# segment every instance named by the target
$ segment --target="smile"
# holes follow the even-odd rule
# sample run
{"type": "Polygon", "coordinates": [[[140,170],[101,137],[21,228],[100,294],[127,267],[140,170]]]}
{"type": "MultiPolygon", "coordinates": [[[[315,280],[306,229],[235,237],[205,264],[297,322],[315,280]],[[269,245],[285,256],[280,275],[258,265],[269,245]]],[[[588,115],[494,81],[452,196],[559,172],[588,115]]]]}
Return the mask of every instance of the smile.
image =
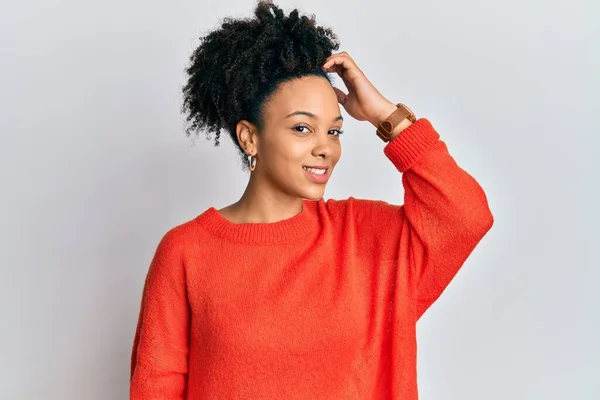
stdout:
{"type": "Polygon", "coordinates": [[[311,183],[321,184],[325,184],[329,180],[330,174],[330,168],[323,166],[303,166],[304,171],[306,176],[311,183]]]}
{"type": "Polygon", "coordinates": [[[313,174],[322,175],[324,175],[327,171],[327,169],[325,168],[315,168],[303,167],[304,170],[309,172],[313,174]]]}

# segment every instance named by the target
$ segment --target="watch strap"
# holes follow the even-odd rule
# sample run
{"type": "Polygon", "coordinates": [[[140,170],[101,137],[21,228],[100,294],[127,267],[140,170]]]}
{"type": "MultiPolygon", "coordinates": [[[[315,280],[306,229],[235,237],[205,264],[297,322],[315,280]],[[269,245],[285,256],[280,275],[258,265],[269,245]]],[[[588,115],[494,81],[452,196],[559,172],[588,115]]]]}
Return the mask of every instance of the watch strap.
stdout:
{"type": "Polygon", "coordinates": [[[397,109],[378,125],[376,132],[377,136],[381,138],[385,142],[389,142],[392,133],[395,127],[407,118],[412,122],[416,122],[416,117],[412,111],[402,103],[396,104],[397,109]]]}

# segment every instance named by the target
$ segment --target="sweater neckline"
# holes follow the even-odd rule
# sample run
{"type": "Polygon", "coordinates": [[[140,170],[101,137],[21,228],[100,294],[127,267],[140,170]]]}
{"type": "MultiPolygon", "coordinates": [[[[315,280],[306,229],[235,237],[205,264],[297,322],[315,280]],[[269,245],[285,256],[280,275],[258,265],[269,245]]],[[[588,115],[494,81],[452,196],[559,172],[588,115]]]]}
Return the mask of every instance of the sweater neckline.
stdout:
{"type": "Polygon", "coordinates": [[[213,233],[219,236],[241,242],[253,243],[257,244],[264,243],[264,244],[285,242],[305,235],[317,226],[318,220],[316,213],[317,205],[317,201],[303,200],[303,206],[302,211],[291,218],[276,222],[268,223],[235,223],[230,221],[223,217],[215,207],[210,207],[196,218],[197,222],[213,233]]]}

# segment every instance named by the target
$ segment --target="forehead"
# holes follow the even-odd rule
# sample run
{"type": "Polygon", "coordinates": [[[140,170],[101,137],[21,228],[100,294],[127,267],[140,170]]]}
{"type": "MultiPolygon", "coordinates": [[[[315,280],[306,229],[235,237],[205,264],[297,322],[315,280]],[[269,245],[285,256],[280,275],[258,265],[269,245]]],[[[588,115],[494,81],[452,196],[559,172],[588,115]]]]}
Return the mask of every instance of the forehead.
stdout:
{"type": "Polygon", "coordinates": [[[331,84],[324,78],[316,76],[305,76],[282,83],[274,93],[270,101],[265,108],[265,112],[272,117],[284,117],[292,112],[300,110],[310,112],[319,116],[323,115],[329,118],[334,114],[336,116],[340,114],[339,106],[336,95],[332,88],[331,84]]]}

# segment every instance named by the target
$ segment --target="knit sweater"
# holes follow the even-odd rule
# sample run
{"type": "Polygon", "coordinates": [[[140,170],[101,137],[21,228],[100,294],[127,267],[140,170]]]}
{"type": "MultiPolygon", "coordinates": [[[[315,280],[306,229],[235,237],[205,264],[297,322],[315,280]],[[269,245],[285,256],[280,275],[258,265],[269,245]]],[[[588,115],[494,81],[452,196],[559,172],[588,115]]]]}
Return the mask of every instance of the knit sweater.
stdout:
{"type": "Polygon", "coordinates": [[[384,153],[402,174],[404,205],[392,205],[382,201],[356,199],[304,201],[302,212],[280,222],[233,224],[211,207],[198,216],[169,230],[160,240],[146,277],[132,355],[130,397],[137,400],[212,399],[362,400],[369,399],[417,400],[416,347],[416,322],[445,289],[474,248],[494,223],[483,190],[473,178],[457,165],[428,119],[420,118],[385,146],[384,153]]]}

